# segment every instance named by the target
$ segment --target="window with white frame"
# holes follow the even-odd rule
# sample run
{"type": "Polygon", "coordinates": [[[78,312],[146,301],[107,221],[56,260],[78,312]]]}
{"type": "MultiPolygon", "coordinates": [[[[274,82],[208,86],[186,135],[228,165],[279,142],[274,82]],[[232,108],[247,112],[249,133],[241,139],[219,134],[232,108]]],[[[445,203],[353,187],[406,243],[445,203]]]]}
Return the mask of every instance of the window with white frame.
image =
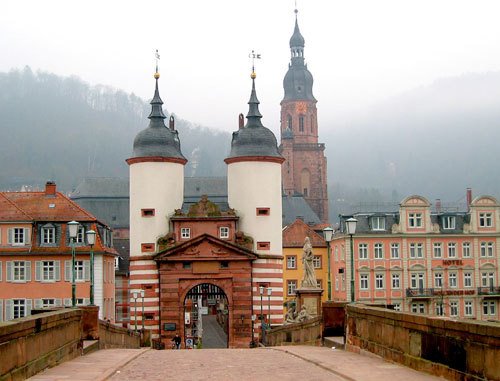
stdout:
{"type": "Polygon", "coordinates": [[[78,281],[84,281],[85,279],[85,270],[84,261],[80,260],[76,260],[78,261],[75,261],[75,280],[78,281]]]}
{"type": "Polygon", "coordinates": [[[83,225],[79,225],[77,230],[77,234],[75,242],[76,243],[84,244],[85,242],[85,228],[83,225]]]}
{"type": "Polygon", "coordinates": [[[456,228],[456,220],[455,216],[444,216],[442,222],[443,220],[443,229],[451,230],[456,228]]]}
{"type": "Polygon", "coordinates": [[[379,216],[375,217],[372,217],[371,220],[371,226],[372,230],[377,231],[381,231],[385,230],[385,217],[379,216]]]}
{"type": "Polygon", "coordinates": [[[55,299],[49,298],[45,298],[41,299],[41,307],[44,308],[48,308],[55,307],[56,303],[55,304],[55,299]]]}
{"type": "Polygon", "coordinates": [[[496,314],[496,302],[494,301],[483,301],[483,315],[490,315],[495,316],[496,314]]]}
{"type": "Polygon", "coordinates": [[[400,289],[400,284],[401,286],[400,279],[400,274],[396,273],[392,273],[394,274],[391,274],[391,288],[394,289],[400,289]]]}
{"type": "Polygon", "coordinates": [[[391,243],[391,259],[398,259],[400,258],[399,243],[391,243]]]}
{"type": "Polygon", "coordinates": [[[416,273],[411,273],[410,281],[411,287],[411,288],[416,289],[421,289],[425,288],[425,278],[424,280],[425,274],[423,273],[420,272],[416,273]]]}
{"type": "Polygon", "coordinates": [[[462,245],[462,255],[464,258],[468,258],[471,257],[470,244],[469,242],[463,242],[462,245]]]}
{"type": "Polygon", "coordinates": [[[414,313],[424,314],[425,312],[425,304],[423,303],[412,303],[411,306],[411,312],[414,313]]]}
{"type": "Polygon", "coordinates": [[[56,241],[56,230],[54,226],[52,225],[47,225],[42,227],[41,232],[41,243],[44,244],[54,244],[56,241]]]}
{"type": "Polygon", "coordinates": [[[449,243],[447,244],[448,252],[448,258],[456,258],[456,243],[449,243]]]}
{"type": "Polygon", "coordinates": [[[24,299],[13,299],[13,311],[12,315],[14,319],[25,317],[27,315],[26,310],[26,300],[24,299]]]}
{"type": "Polygon", "coordinates": [[[9,228],[8,231],[9,237],[8,241],[10,245],[16,246],[25,245],[29,243],[29,229],[27,228],[9,228]]]}
{"type": "Polygon", "coordinates": [[[297,281],[295,280],[287,280],[287,295],[295,295],[295,291],[297,287],[297,281]]]}
{"type": "Polygon", "coordinates": [[[384,274],[375,274],[375,288],[378,289],[384,289],[384,274]]]}
{"type": "Polygon", "coordinates": [[[382,259],[384,258],[383,251],[383,244],[381,243],[375,243],[374,246],[374,258],[377,259],[382,259]]]}
{"type": "Polygon", "coordinates": [[[321,256],[319,256],[315,255],[314,257],[313,255],[313,268],[318,269],[320,269],[322,266],[322,260],[321,256]]]}
{"type": "Polygon", "coordinates": [[[181,239],[189,239],[190,237],[190,228],[181,228],[181,239]]]}
{"type": "Polygon", "coordinates": [[[454,288],[458,287],[457,286],[457,273],[455,272],[449,272],[448,275],[448,279],[449,287],[454,288]]]}
{"type": "Polygon", "coordinates": [[[410,258],[423,258],[423,244],[421,243],[410,243],[409,247],[410,251],[410,258]]]}
{"type": "Polygon", "coordinates": [[[401,304],[399,303],[393,303],[393,310],[396,311],[401,311],[401,304]]]}
{"type": "Polygon", "coordinates": [[[228,239],[229,237],[229,227],[220,227],[219,230],[219,237],[222,239],[228,239]]]}
{"type": "Polygon", "coordinates": [[[467,300],[465,301],[464,302],[464,315],[468,317],[469,317],[473,316],[473,301],[467,300]]]}
{"type": "Polygon", "coordinates": [[[369,287],[369,274],[360,274],[360,289],[363,290],[367,290],[369,287]]]}
{"type": "Polygon", "coordinates": [[[433,243],[433,254],[434,258],[441,258],[442,256],[442,243],[433,243]]]}
{"type": "Polygon", "coordinates": [[[438,316],[443,316],[444,314],[444,306],[442,302],[437,302],[435,306],[436,314],[438,316]]]}
{"type": "Polygon", "coordinates": [[[296,256],[287,256],[287,269],[296,269],[296,256]]]}
{"type": "Polygon", "coordinates": [[[472,288],[472,273],[470,272],[464,272],[464,287],[470,288],[471,286],[472,288]]]}
{"type": "Polygon", "coordinates": [[[493,219],[492,217],[492,213],[486,212],[484,213],[479,213],[479,226],[482,227],[490,227],[494,226],[492,224],[493,219]]]}
{"type": "Polygon", "coordinates": [[[43,261],[41,262],[42,268],[42,280],[45,281],[55,281],[56,279],[56,268],[55,261],[43,261]]]}
{"type": "Polygon", "coordinates": [[[441,272],[438,272],[434,273],[434,287],[438,288],[442,288],[443,286],[443,275],[441,272]]]}
{"type": "Polygon", "coordinates": [[[450,304],[450,316],[453,317],[457,317],[458,315],[458,301],[451,301],[450,304]]]}
{"type": "Polygon", "coordinates": [[[493,272],[482,272],[481,275],[481,286],[484,287],[494,287],[495,282],[494,281],[495,277],[495,273],[493,272]]]}
{"type": "Polygon", "coordinates": [[[483,257],[493,257],[494,249],[494,247],[493,242],[481,242],[480,245],[480,256],[483,257]]]}
{"type": "Polygon", "coordinates": [[[409,213],[408,216],[408,225],[411,229],[412,228],[422,227],[422,213],[409,213]]]}
{"type": "Polygon", "coordinates": [[[368,244],[364,243],[360,243],[358,247],[358,251],[359,259],[368,259],[368,244]]]}
{"type": "Polygon", "coordinates": [[[7,281],[18,282],[25,282],[31,280],[31,261],[7,261],[7,281]]]}

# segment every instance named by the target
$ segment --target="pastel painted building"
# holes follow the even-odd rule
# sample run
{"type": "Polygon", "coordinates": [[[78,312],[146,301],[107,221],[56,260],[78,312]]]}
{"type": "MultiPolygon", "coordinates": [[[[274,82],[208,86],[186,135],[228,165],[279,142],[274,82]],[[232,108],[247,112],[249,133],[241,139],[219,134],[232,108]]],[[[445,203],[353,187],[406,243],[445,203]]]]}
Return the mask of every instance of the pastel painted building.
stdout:
{"type": "Polygon", "coordinates": [[[72,305],[72,273],[71,269],[72,257],[67,222],[76,220],[79,224],[75,244],[76,260],[75,264],[76,294],[77,305],[88,305],[90,296],[90,248],[86,240],[86,232],[93,229],[97,234],[94,246],[95,260],[94,264],[95,274],[94,303],[100,307],[99,314],[100,318],[114,321],[115,311],[115,298],[114,273],[116,252],[112,247],[111,231],[108,227],[57,190],[55,183],[48,182],[44,192],[0,192],[0,320],[9,320],[29,315],[32,308],[48,308],[72,305]]]}
{"type": "Polygon", "coordinates": [[[336,233],[332,242],[332,273],[334,277],[334,299],[350,301],[351,289],[351,264],[350,237],[346,233],[345,221],[352,217],[358,220],[356,232],[353,236],[353,249],[355,300],[361,303],[387,305],[401,311],[461,318],[489,320],[499,320],[500,294],[498,265],[500,261],[500,205],[495,198],[488,196],[477,197],[473,200],[468,192],[468,211],[442,211],[438,203],[433,211],[430,202],[422,196],[409,196],[401,202],[399,211],[388,213],[359,213],[341,216],[340,231],[336,233]]]}

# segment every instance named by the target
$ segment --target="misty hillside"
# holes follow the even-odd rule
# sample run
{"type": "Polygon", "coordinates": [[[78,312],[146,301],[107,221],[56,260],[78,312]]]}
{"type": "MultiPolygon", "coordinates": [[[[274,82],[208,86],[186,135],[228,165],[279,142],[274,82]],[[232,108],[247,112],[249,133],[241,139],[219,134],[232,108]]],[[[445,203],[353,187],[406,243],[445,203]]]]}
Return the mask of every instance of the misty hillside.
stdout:
{"type": "MultiPolygon", "coordinates": [[[[429,86],[418,88],[382,102],[354,121],[348,130],[343,130],[325,138],[329,163],[329,180],[335,184],[331,189],[334,198],[346,204],[358,203],[362,197],[364,201],[401,201],[402,197],[413,194],[425,195],[432,203],[436,197],[448,202],[463,201],[466,187],[471,187],[475,196],[483,193],[500,197],[500,72],[479,74],[471,74],[439,80],[429,86]]],[[[344,211],[344,207],[337,205],[335,210],[344,211]]]]}
{"type": "MultiPolygon", "coordinates": [[[[101,176],[124,177],[128,175],[128,167],[124,160],[131,155],[133,140],[138,132],[148,126],[149,104],[136,96],[105,86],[91,86],[76,77],[64,77],[42,72],[34,73],[27,67],[21,71],[14,70],[7,73],[0,73],[0,130],[3,137],[0,141],[0,189],[18,189],[22,185],[43,185],[47,179],[55,180],[60,188],[67,191],[72,189],[83,176],[101,176]]],[[[228,152],[230,134],[211,131],[176,118],[176,127],[180,132],[182,151],[189,161],[186,167],[186,175],[220,176],[225,173],[224,158],[228,152]]],[[[152,82],[151,93],[155,89],[152,82]]]]}

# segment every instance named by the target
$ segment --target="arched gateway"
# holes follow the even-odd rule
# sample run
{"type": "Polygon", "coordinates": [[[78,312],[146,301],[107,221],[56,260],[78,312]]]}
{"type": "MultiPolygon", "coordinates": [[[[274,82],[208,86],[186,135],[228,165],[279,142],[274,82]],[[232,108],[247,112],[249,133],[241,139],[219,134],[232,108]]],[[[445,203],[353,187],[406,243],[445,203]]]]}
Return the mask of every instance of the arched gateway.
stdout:
{"type": "Polygon", "coordinates": [[[200,313],[207,317],[208,325],[215,319],[227,336],[227,348],[248,347],[252,339],[252,263],[257,256],[249,249],[237,244],[217,238],[208,234],[203,234],[185,242],[168,247],[155,257],[159,268],[160,284],[159,296],[160,302],[160,337],[167,347],[171,345],[170,341],[177,332],[183,339],[183,349],[186,344],[186,339],[192,339],[193,346],[197,341],[200,313]]]}

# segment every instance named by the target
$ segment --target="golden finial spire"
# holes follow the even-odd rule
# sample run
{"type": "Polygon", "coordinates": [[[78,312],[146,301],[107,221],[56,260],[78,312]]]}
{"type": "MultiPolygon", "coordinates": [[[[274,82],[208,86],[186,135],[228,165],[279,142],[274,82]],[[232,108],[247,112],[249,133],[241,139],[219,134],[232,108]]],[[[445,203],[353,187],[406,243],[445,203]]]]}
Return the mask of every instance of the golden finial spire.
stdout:
{"type": "Polygon", "coordinates": [[[249,55],[249,59],[250,57],[252,60],[252,69],[251,78],[254,79],[256,78],[255,67],[255,59],[261,59],[261,54],[257,54],[253,49],[252,51],[249,55]]]}
{"type": "Polygon", "coordinates": [[[160,58],[159,51],[158,53],[158,49],[156,49],[155,53],[156,69],[154,76],[155,79],[158,79],[160,76],[158,68],[158,62],[160,58]]]}

